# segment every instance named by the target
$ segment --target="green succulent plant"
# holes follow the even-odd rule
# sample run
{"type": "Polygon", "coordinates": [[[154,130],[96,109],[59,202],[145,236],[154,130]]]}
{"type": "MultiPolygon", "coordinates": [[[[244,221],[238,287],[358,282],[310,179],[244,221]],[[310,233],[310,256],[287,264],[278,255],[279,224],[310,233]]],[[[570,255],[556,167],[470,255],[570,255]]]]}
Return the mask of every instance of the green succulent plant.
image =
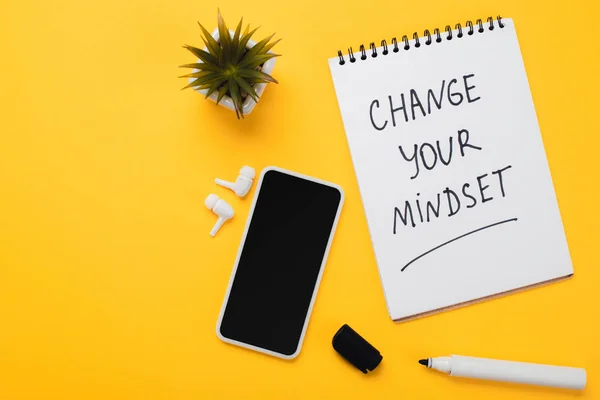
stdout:
{"type": "Polygon", "coordinates": [[[202,39],[206,50],[187,45],[183,46],[196,56],[201,62],[182,65],[183,68],[192,68],[198,71],[180,77],[185,78],[191,78],[195,79],[182,89],[193,88],[207,91],[205,99],[217,92],[217,105],[226,96],[231,97],[238,119],[243,117],[243,102],[248,95],[257,102],[259,97],[254,87],[257,83],[279,83],[273,77],[266,73],[261,71],[263,64],[267,61],[278,56],[270,51],[279,40],[271,42],[274,34],[260,41],[251,48],[246,48],[249,41],[258,28],[251,30],[249,24],[242,35],[243,17],[239,22],[232,37],[222,16],[219,10],[218,15],[218,23],[219,41],[215,40],[211,34],[198,22],[203,35],[202,39]]]}

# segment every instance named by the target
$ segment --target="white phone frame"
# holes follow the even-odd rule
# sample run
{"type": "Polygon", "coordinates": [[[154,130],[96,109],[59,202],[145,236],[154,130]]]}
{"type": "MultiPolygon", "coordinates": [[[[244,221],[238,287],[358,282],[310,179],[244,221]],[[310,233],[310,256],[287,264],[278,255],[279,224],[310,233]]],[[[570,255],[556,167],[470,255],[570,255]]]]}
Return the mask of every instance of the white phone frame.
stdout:
{"type": "Polygon", "coordinates": [[[242,238],[240,244],[234,266],[228,285],[224,301],[222,305],[216,328],[217,337],[224,342],[287,360],[295,359],[299,354],[302,348],[304,339],[314,304],[330,249],[337,227],[344,200],[344,190],[338,185],[315,178],[274,166],[270,166],[263,169],[260,176],[242,238]],[[340,200],[332,228],[329,237],[312,296],[296,351],[290,355],[279,353],[263,348],[228,338],[221,334],[220,329],[225,310],[229,299],[231,289],[235,278],[241,255],[257,201],[260,195],[263,179],[265,174],[270,171],[276,171],[327,186],[334,188],[340,192],[340,200]]]}

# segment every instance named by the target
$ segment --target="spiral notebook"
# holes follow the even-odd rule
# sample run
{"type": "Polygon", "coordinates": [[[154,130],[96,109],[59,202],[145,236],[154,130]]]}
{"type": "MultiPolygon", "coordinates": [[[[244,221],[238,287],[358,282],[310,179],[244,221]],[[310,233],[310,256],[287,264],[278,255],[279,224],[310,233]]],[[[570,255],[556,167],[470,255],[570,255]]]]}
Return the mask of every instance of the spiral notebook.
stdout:
{"type": "Polygon", "coordinates": [[[513,20],[498,17],[424,32],[358,47],[358,51],[339,52],[329,63],[348,144],[358,183],[389,313],[393,320],[408,319],[569,277],[573,272],[569,251],[513,20]]]}

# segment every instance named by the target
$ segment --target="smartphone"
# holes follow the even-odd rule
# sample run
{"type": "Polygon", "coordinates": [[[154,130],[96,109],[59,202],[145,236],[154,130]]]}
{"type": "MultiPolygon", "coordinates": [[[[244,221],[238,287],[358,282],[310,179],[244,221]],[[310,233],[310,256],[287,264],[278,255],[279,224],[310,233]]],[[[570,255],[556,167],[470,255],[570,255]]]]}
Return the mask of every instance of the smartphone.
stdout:
{"type": "Polygon", "coordinates": [[[268,167],[261,172],[256,192],[217,324],[217,336],[225,342],[285,359],[295,358],[300,351],[341,210],[344,196],[341,188],[334,184],[275,167],[268,167]]]}

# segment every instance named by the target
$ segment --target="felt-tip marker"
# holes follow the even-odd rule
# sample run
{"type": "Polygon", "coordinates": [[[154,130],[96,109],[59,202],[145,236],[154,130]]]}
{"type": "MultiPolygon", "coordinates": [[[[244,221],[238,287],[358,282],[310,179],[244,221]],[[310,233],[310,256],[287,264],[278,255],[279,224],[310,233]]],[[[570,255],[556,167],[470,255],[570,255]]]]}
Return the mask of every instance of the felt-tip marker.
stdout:
{"type": "Polygon", "coordinates": [[[419,360],[419,364],[448,374],[452,376],[516,383],[580,390],[585,387],[587,378],[585,369],[569,367],[528,363],[481,358],[454,355],[447,357],[428,358],[419,360]]]}

